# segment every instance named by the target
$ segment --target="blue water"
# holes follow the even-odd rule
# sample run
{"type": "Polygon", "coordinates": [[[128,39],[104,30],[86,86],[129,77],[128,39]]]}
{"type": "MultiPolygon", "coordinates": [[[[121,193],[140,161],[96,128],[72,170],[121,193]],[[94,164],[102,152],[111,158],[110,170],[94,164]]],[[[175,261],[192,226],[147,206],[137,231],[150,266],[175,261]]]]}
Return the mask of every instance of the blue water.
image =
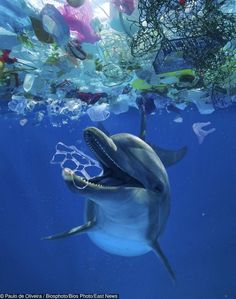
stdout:
{"type": "MultiPolygon", "coordinates": [[[[23,127],[13,118],[0,118],[1,141],[0,154],[1,159],[0,168],[1,179],[0,224],[0,292],[17,293],[119,293],[121,299],[207,299],[236,298],[236,137],[235,109],[218,111],[209,116],[204,116],[193,110],[183,112],[184,123],[179,124],[173,123],[174,113],[148,116],[148,140],[163,147],[177,148],[187,144],[188,153],[184,160],[168,169],[172,194],[172,211],[165,231],[159,241],[176,273],[177,281],[174,286],[160,262],[154,254],[150,253],[139,257],[127,258],[107,254],[95,246],[86,235],[76,236],[58,241],[41,241],[42,237],[65,230],[83,223],[84,200],[77,195],[70,192],[62,180],[60,167],[50,164],[57,142],[61,141],[68,145],[74,145],[92,156],[82,140],[82,129],[92,124],[85,115],[80,122],[75,122],[63,127],[52,127],[46,120],[40,126],[33,126],[30,121],[23,127]],[[192,123],[210,121],[217,130],[207,137],[201,146],[197,143],[197,139],[192,130],[192,123]]],[[[126,132],[138,134],[139,113],[131,109],[129,113],[116,116],[112,115],[104,124],[111,133],[126,132]]]]}

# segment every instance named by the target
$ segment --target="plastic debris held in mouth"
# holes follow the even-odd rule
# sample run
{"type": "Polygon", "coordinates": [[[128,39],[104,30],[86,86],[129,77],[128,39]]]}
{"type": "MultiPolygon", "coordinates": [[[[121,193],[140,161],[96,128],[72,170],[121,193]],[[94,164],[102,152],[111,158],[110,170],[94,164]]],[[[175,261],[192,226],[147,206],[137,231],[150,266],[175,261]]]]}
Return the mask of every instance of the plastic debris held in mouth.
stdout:
{"type": "Polygon", "coordinates": [[[75,174],[85,177],[88,180],[94,177],[95,176],[101,175],[103,174],[103,170],[102,168],[97,161],[76,148],[74,145],[70,146],[68,146],[61,142],[58,142],[55,147],[56,151],[51,161],[51,164],[59,164],[62,169],[70,168],[75,174]]]}

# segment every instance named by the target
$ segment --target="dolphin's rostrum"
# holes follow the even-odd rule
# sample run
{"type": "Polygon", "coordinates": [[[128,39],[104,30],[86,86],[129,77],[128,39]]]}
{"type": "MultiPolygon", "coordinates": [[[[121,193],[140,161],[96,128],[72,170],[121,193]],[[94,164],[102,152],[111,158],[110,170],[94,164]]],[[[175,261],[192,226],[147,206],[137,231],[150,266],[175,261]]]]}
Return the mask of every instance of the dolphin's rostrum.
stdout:
{"type": "Polygon", "coordinates": [[[85,224],[74,228],[69,231],[56,235],[45,238],[50,240],[57,239],[81,233],[87,233],[93,242],[98,246],[107,252],[123,256],[136,256],[144,254],[150,251],[154,251],[160,258],[173,279],[175,281],[175,275],[167,259],[161,249],[158,240],[165,227],[170,211],[170,190],[168,178],[164,165],[153,148],[140,138],[127,133],[117,134],[109,137],[102,131],[94,127],[91,127],[84,130],[84,138],[87,144],[101,164],[104,170],[103,175],[89,180],[74,174],[71,170],[67,168],[63,170],[63,175],[64,179],[72,191],[76,192],[87,199],[86,220],[85,224]]]}

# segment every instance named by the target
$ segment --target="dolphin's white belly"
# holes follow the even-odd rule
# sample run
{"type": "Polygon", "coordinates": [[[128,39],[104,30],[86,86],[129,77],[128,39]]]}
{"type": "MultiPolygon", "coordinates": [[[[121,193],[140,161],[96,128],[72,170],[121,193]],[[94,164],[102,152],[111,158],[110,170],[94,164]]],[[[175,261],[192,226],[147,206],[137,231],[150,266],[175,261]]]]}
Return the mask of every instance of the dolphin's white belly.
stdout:
{"type": "Polygon", "coordinates": [[[151,250],[147,242],[147,234],[149,225],[148,208],[144,209],[143,206],[138,209],[135,207],[131,207],[124,209],[115,209],[114,213],[108,213],[98,206],[97,205],[96,210],[97,221],[96,226],[96,230],[89,232],[88,234],[91,239],[97,246],[106,251],[110,253],[119,255],[124,256],[135,256],[144,254],[151,250]]]}
{"type": "Polygon", "coordinates": [[[123,256],[136,256],[144,254],[150,251],[151,249],[146,242],[138,242],[138,241],[121,238],[118,238],[117,236],[106,234],[108,233],[101,231],[100,231],[92,233],[88,233],[89,236],[94,243],[99,247],[105,251],[109,253],[118,255],[123,256]]]}

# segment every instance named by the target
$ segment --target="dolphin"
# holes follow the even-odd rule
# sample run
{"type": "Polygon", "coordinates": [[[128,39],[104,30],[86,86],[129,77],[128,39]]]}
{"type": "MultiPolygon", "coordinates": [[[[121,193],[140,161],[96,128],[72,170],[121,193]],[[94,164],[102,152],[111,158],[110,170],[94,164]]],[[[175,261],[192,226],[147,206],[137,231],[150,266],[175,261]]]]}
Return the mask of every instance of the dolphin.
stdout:
{"type": "Polygon", "coordinates": [[[64,180],[72,191],[77,193],[86,199],[86,203],[85,224],[79,226],[62,233],[44,238],[50,240],[58,239],[70,236],[76,234],[87,233],[91,240],[100,248],[109,253],[124,256],[137,256],[145,254],[151,251],[155,252],[160,258],[173,280],[175,280],[175,275],[169,262],[162,250],[158,241],[165,228],[170,211],[170,187],[167,172],[162,162],[152,147],[139,137],[126,133],[122,133],[109,136],[97,128],[93,127],[89,127],[84,130],[84,138],[86,143],[98,160],[103,168],[103,175],[92,178],[88,180],[83,177],[76,175],[70,168],[65,168],[62,173],[64,180]]]}

